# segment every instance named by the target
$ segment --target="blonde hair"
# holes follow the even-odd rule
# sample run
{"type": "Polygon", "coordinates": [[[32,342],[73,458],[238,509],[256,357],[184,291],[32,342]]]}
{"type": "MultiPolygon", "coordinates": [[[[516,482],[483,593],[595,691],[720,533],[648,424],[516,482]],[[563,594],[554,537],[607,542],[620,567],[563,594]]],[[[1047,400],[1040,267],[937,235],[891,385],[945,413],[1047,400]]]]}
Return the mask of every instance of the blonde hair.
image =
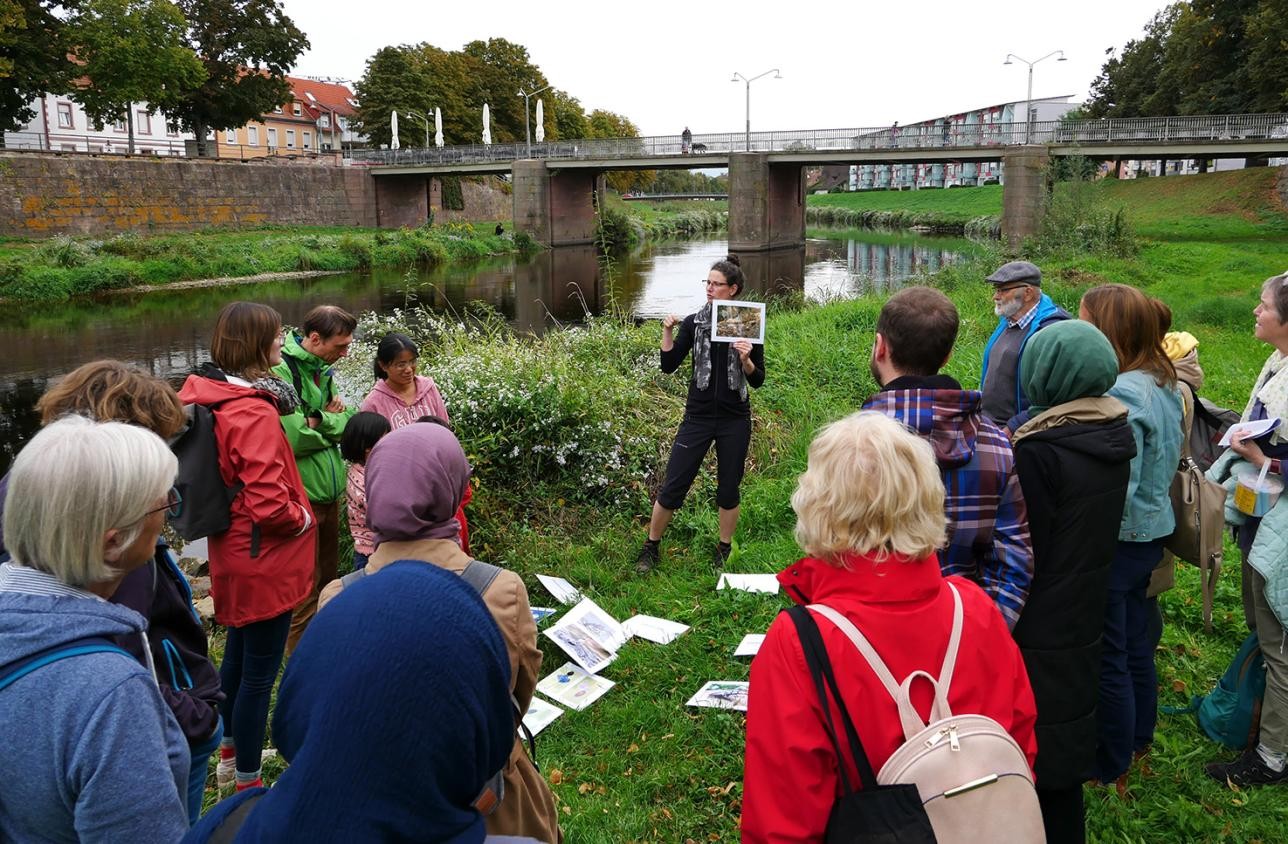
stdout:
{"type": "Polygon", "coordinates": [[[108,530],[119,529],[118,546],[133,544],[143,529],[142,519],[174,482],[177,470],[177,458],[157,435],[139,426],[115,422],[94,422],[72,414],[53,422],[39,431],[18,454],[12,466],[3,517],[4,540],[15,562],[47,572],[69,586],[84,588],[117,577],[117,573],[104,559],[104,537],[108,530]]]}
{"type": "Polygon", "coordinates": [[[945,489],[930,445],[896,421],[876,411],[860,411],[824,427],[810,445],[807,470],[800,477],[791,501],[798,518],[795,533],[798,544],[809,555],[839,566],[845,553],[861,553],[883,560],[892,555],[921,560],[946,542],[945,489]]]}

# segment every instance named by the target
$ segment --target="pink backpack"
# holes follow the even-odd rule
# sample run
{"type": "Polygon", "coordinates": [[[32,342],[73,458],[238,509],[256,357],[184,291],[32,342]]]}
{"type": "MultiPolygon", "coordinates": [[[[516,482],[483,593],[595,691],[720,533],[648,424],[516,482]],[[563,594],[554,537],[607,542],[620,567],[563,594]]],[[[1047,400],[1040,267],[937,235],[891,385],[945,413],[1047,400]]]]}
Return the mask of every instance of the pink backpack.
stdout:
{"type": "Polygon", "coordinates": [[[812,604],[808,609],[830,621],[850,639],[874,671],[897,706],[906,741],[893,753],[876,776],[879,785],[913,784],[917,788],[939,844],[963,844],[970,842],[994,844],[1043,844],[1046,840],[1041,812],[1031,771],[1023,750],[999,723],[985,715],[952,713],[947,699],[962,633],[963,614],[961,596],[951,582],[946,584],[954,597],[953,626],[943,664],[937,679],[924,670],[913,671],[899,684],[870,643],[848,618],[826,605],[812,604]],[[923,722],[910,701],[910,688],[917,677],[928,681],[935,691],[929,725],[923,722]]]}

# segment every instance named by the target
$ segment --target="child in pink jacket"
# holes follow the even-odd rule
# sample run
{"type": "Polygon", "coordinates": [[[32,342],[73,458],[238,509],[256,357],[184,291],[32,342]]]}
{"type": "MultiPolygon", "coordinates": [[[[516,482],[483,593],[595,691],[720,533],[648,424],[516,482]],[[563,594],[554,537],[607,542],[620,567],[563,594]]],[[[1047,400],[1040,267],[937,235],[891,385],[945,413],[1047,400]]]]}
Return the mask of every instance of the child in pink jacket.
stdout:
{"type": "Polygon", "coordinates": [[[375,443],[392,429],[389,422],[382,414],[370,412],[359,412],[350,419],[345,428],[340,443],[341,454],[350,463],[346,486],[349,524],[354,546],[353,570],[365,568],[368,557],[374,552],[374,533],[367,527],[365,481],[365,461],[375,443]]]}

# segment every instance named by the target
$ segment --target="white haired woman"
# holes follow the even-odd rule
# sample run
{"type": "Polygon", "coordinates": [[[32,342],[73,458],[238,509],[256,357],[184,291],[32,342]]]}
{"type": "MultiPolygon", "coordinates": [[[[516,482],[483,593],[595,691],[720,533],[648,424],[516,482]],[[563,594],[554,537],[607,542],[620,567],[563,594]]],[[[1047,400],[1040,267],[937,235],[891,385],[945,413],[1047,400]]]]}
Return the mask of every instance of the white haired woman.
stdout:
{"type": "MultiPolygon", "coordinates": [[[[955,600],[950,582],[960,596],[964,621],[948,702],[953,712],[985,714],[1001,724],[1024,751],[1031,769],[1036,753],[1034,700],[1021,655],[995,605],[981,588],[962,577],[943,578],[934,551],[945,543],[944,486],[929,444],[880,412],[855,413],[824,428],[809,447],[808,466],[791,501],[797,516],[796,539],[808,556],[777,575],[790,596],[800,604],[827,604],[858,627],[897,679],[922,669],[937,675],[949,642],[955,600]]],[[[853,759],[838,759],[792,620],[781,615],[773,624],[752,666],[746,740],[742,842],[823,842],[829,816],[839,792],[838,768],[844,766],[851,783],[858,782],[853,759]]],[[[850,714],[871,767],[877,771],[905,740],[896,705],[845,633],[828,622],[817,625],[836,675],[843,705],[850,714]]],[[[931,688],[927,682],[912,686],[911,701],[924,721],[931,711],[931,688]]]]}
{"type": "Polygon", "coordinates": [[[152,560],[165,515],[180,504],[172,488],[178,461],[158,436],[140,427],[70,416],[44,427],[20,452],[12,467],[3,524],[10,561],[0,565],[0,766],[5,782],[0,791],[0,841],[178,841],[189,826],[184,802],[190,761],[186,738],[162,698],[154,673],[105,640],[122,635],[143,635],[147,624],[140,614],[107,601],[127,574],[152,560]]]}

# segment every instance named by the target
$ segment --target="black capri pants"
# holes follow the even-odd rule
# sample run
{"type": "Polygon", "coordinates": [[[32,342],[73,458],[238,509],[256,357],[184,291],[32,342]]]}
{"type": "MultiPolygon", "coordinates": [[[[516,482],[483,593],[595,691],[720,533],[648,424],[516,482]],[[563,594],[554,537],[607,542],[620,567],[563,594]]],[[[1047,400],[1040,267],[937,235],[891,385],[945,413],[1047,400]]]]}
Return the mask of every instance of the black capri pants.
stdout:
{"type": "Polygon", "coordinates": [[[740,504],[740,483],[744,474],[746,458],[750,442],[752,423],[750,417],[691,417],[686,415],[679,428],[669,457],[665,480],[657,498],[658,504],[669,510],[679,509],[698,473],[711,444],[715,444],[717,459],[717,505],[723,509],[733,509],[740,504]]]}

